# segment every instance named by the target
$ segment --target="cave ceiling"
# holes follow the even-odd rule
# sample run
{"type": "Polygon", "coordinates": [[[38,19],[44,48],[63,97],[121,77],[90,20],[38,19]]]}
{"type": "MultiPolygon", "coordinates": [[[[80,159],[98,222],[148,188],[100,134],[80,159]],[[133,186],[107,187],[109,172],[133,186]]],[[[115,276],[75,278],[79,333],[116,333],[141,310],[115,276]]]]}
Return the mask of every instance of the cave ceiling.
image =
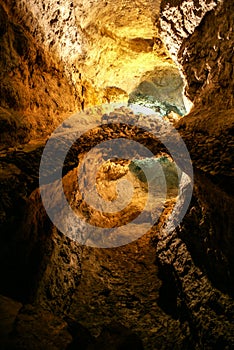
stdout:
{"type": "Polygon", "coordinates": [[[75,84],[81,78],[88,81],[97,90],[110,87],[116,87],[129,94],[141,82],[143,74],[154,70],[155,66],[164,64],[168,66],[173,64],[159,37],[157,26],[159,15],[160,1],[145,0],[132,2],[128,0],[108,1],[94,1],[78,0],[70,2],[63,0],[58,1],[50,0],[31,0],[26,2],[21,0],[14,6],[20,17],[24,12],[24,20],[35,38],[47,48],[50,52],[61,59],[75,84]]]}

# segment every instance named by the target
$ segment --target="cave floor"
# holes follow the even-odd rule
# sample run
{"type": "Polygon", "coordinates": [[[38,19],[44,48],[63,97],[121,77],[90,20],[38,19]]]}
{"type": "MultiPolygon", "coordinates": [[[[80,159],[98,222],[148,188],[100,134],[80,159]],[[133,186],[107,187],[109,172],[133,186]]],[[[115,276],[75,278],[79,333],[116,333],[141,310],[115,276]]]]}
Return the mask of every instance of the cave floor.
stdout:
{"type": "MultiPolygon", "coordinates": [[[[156,262],[156,246],[152,241],[157,235],[158,226],[156,225],[146,234],[139,239],[127,245],[112,249],[93,248],[84,246],[80,257],[81,275],[81,280],[73,296],[68,316],[86,327],[94,337],[98,337],[105,326],[112,322],[121,324],[137,334],[143,342],[144,349],[188,349],[191,337],[188,323],[175,318],[163,311],[158,302],[162,285],[162,281],[158,275],[158,268],[156,262]]],[[[42,149],[40,142],[13,152],[15,164],[24,166],[24,171],[29,168],[29,173],[32,174],[32,164],[36,173],[38,168],[37,162],[42,149]],[[30,162],[27,155],[29,151],[30,155],[30,162]]],[[[2,152],[2,156],[8,162],[13,161],[10,152],[2,152]]],[[[72,176],[68,174],[66,179],[72,176]]]]}
{"type": "Polygon", "coordinates": [[[81,281],[78,288],[74,294],[69,316],[78,321],[83,325],[88,328],[93,336],[97,337],[100,333],[104,325],[107,325],[112,322],[120,323],[138,334],[142,340],[145,349],[172,349],[183,348],[182,344],[188,336],[189,331],[187,322],[183,324],[164,312],[158,305],[159,291],[162,283],[157,275],[158,269],[155,260],[156,253],[154,247],[151,242],[152,238],[156,233],[155,228],[138,240],[130,244],[121,247],[109,249],[84,248],[81,261],[82,267],[82,272],[81,281]]]}
{"type": "MultiPolygon", "coordinates": [[[[172,208],[170,200],[176,199],[177,191],[169,194],[165,203],[165,211],[159,223],[152,228],[150,232],[130,244],[116,248],[106,249],[78,245],[65,242],[55,230],[46,232],[50,237],[48,246],[43,241],[43,257],[49,254],[43,262],[47,267],[40,283],[36,301],[55,313],[56,306],[62,304],[63,310],[62,317],[67,316],[87,329],[93,337],[98,338],[110,323],[119,324],[136,333],[143,343],[144,349],[201,349],[198,331],[215,326],[215,332],[202,335],[202,342],[209,344],[207,349],[212,349],[214,344],[221,339],[226,345],[231,338],[231,326],[232,304],[227,296],[223,296],[212,287],[204,275],[193,263],[186,246],[177,236],[169,236],[161,243],[160,226],[172,208]],[[69,247],[67,255],[68,263],[60,257],[59,250],[69,247]],[[77,258],[77,264],[71,265],[70,248],[77,258]],[[171,270],[166,276],[162,274],[162,265],[166,270],[168,266],[168,256],[171,270]],[[52,301],[47,299],[47,290],[51,291],[52,301]],[[160,261],[161,271],[156,262],[157,253],[160,261]],[[177,276],[177,286],[173,278],[173,270],[177,276]],[[54,250],[51,255],[51,237],[54,250]],[[60,283],[64,275],[64,288],[60,283]]],[[[41,212],[42,205],[38,191],[38,170],[43,149],[43,139],[17,149],[3,150],[0,155],[2,162],[1,180],[3,181],[5,193],[5,203],[17,203],[26,195],[30,196],[27,209],[31,207],[27,224],[23,222],[24,229],[30,227],[42,217],[42,227],[35,227],[35,233],[44,235],[44,218],[41,212]]],[[[81,214],[86,213],[86,207],[77,188],[77,171],[87,150],[95,146],[97,141],[116,137],[116,131],[108,125],[103,128],[93,129],[72,149],[64,163],[64,193],[73,210],[79,209],[81,214]]],[[[102,196],[108,200],[115,198],[116,181],[120,178],[132,179],[138,195],[134,197],[132,209],[139,209],[146,185],[140,186],[140,179],[125,169],[127,165],[112,160],[102,167],[96,178],[102,196]],[[105,187],[108,179],[112,186],[105,187]],[[116,168],[120,173],[116,174],[116,168]]],[[[162,156],[165,151],[154,139],[150,140],[147,135],[139,133],[133,128],[122,126],[121,136],[139,137],[143,144],[150,145],[155,155],[162,156]]],[[[77,125],[85,128],[89,123],[102,121],[102,111],[97,115],[89,115],[89,120],[80,118],[77,125]]],[[[62,140],[69,140],[73,124],[65,122],[61,131],[62,140]]],[[[90,210],[87,214],[87,218],[94,219],[97,224],[103,222],[104,215],[98,216],[90,210]]],[[[108,123],[124,115],[125,109],[108,115],[108,123]]],[[[53,154],[50,172],[45,174],[50,179],[56,171],[56,159],[53,154]]],[[[92,165],[87,174],[86,178],[93,177],[94,171],[92,165]]],[[[129,235],[136,238],[137,230],[132,230],[129,235]]],[[[119,213],[116,218],[122,222],[124,215],[119,213]]],[[[55,206],[60,197],[56,195],[53,200],[55,206]]],[[[31,334],[26,323],[26,335],[31,334]]],[[[96,159],[99,151],[91,156],[96,159]]],[[[18,317],[24,317],[24,313],[18,317]]]]}

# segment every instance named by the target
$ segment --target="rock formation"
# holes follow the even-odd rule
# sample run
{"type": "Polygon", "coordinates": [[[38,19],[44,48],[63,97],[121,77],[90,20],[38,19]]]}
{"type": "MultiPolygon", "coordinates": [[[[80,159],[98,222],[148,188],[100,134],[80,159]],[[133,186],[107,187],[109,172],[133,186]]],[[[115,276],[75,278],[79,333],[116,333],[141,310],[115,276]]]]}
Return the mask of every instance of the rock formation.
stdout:
{"type": "MultiPolygon", "coordinates": [[[[0,103],[0,120],[1,130],[0,159],[1,199],[0,203],[1,267],[1,349],[117,349],[121,348],[148,349],[231,349],[234,345],[233,331],[234,297],[233,213],[234,203],[232,188],[233,174],[233,92],[234,88],[233,49],[234,4],[232,0],[146,0],[133,2],[128,0],[115,1],[15,0],[0,1],[0,103]],[[39,186],[39,165],[47,139],[56,127],[63,121],[63,130],[66,136],[72,128],[68,116],[80,111],[79,123],[96,119],[104,124],[86,134],[68,151],[63,170],[63,183],[67,199],[73,208],[89,222],[115,228],[131,219],[144,207],[147,188],[144,177],[129,161],[109,159],[97,175],[97,187],[102,197],[114,201],[117,195],[117,183],[119,179],[131,180],[135,189],[133,199],[127,210],[115,215],[103,215],[91,209],[77,190],[76,174],[87,152],[99,142],[117,137],[126,137],[140,142],[151,150],[158,161],[166,160],[166,181],[170,185],[160,218],[146,235],[127,245],[113,249],[102,249],[83,246],[59,231],[49,219],[41,201],[39,186]],[[184,140],[191,156],[194,170],[194,189],[190,205],[184,219],[175,230],[166,230],[165,226],[175,205],[178,189],[177,181],[188,169],[182,167],[177,179],[171,156],[162,144],[146,132],[123,123],[129,118],[136,121],[142,117],[124,106],[109,111],[98,107],[85,112],[86,107],[113,102],[128,103],[138,102],[143,106],[153,108],[159,118],[172,122],[184,140]],[[119,116],[121,124],[111,124],[119,116]]],[[[53,153],[51,158],[52,166],[48,178],[57,180],[56,157],[53,153]]],[[[125,234],[136,237],[141,235],[141,226],[137,224],[135,230],[125,234]]],[[[158,127],[155,119],[149,115],[148,123],[152,131],[158,127]]],[[[55,181],[54,202],[60,204],[55,181]]],[[[183,196],[190,185],[184,181],[183,196]]],[[[95,152],[92,165],[99,155],[95,152]]]]}

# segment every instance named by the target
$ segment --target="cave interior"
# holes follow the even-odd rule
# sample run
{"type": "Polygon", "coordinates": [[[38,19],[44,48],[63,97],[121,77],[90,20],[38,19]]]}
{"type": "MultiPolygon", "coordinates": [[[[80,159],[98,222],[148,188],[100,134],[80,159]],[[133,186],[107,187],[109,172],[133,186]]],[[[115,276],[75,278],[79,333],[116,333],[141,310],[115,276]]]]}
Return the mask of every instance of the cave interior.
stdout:
{"type": "Polygon", "coordinates": [[[0,349],[26,349],[133,350],[234,349],[234,253],[233,219],[234,215],[233,178],[234,82],[234,0],[58,0],[0,0],[0,184],[1,281],[0,296],[0,349]]]}

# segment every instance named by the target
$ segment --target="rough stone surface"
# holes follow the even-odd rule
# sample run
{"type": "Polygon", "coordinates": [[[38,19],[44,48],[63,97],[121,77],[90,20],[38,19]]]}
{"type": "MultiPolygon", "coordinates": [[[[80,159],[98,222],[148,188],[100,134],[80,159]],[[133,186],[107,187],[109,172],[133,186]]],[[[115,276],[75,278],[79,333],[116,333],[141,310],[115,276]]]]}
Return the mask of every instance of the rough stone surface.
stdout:
{"type": "Polygon", "coordinates": [[[28,305],[23,306],[17,315],[13,325],[13,329],[8,338],[8,342],[6,349],[42,349],[66,349],[72,340],[72,337],[68,330],[68,325],[64,320],[43,309],[38,304],[37,306],[28,304],[28,305]]]}
{"type": "Polygon", "coordinates": [[[75,246],[70,240],[65,238],[56,230],[51,230],[51,225],[41,204],[39,192],[35,190],[38,186],[38,175],[40,159],[42,151],[42,147],[36,143],[18,151],[7,153],[1,160],[1,194],[0,221],[2,245],[1,246],[1,272],[2,278],[1,291],[24,301],[33,300],[37,300],[43,305],[49,300],[53,312],[60,312],[69,309],[71,294],[78,284],[80,274],[79,247],[75,246]]]}
{"type": "Polygon", "coordinates": [[[77,0],[72,2],[49,0],[41,1],[34,0],[30,1],[7,1],[7,5],[15,18],[24,24],[39,44],[62,61],[72,82],[83,86],[83,91],[86,105],[109,101],[110,95],[105,101],[105,90],[111,88],[117,88],[130,93],[139,82],[144,73],[154,69],[155,64],[158,60],[162,63],[167,59],[172,64],[161,41],[155,24],[158,20],[159,6],[159,1],[146,0],[138,2],[137,6],[129,0],[123,0],[121,4],[110,1],[103,2],[99,1],[87,1],[77,0]],[[88,98],[91,88],[96,97],[88,98]]]}
{"type": "Polygon", "coordinates": [[[136,5],[128,0],[119,3],[95,1],[83,1],[79,0],[71,2],[50,0],[40,1],[18,1],[8,0],[3,3],[0,9],[2,21],[1,36],[1,107],[0,111],[1,123],[2,148],[6,143],[10,146],[24,143],[36,138],[45,137],[70,113],[95,105],[117,101],[128,101],[128,96],[144,79],[145,74],[151,72],[151,77],[157,74],[154,70],[159,63],[162,69],[165,64],[175,68],[159,36],[157,28],[159,8],[159,1],[144,0],[136,5]]]}
{"type": "Polygon", "coordinates": [[[183,41],[191,35],[202,20],[205,14],[215,8],[220,1],[218,0],[163,0],[161,3],[161,8],[160,25],[162,32],[162,36],[170,52],[174,59],[177,59],[177,55],[183,41]]]}
{"type": "MultiPolygon", "coordinates": [[[[38,137],[46,136],[67,113],[101,101],[127,99],[129,93],[145,81],[158,81],[154,75],[155,67],[172,64],[158,34],[156,26],[159,2],[141,1],[137,6],[129,1],[115,2],[86,1],[70,3],[62,1],[59,8],[57,1],[36,1],[6,1],[0,8],[0,39],[2,59],[1,100],[1,126],[4,149],[1,153],[1,267],[4,293],[19,299],[24,303],[33,302],[22,309],[11,326],[21,303],[3,300],[9,315],[4,333],[9,334],[10,328],[14,330],[16,348],[57,348],[76,348],[81,340],[84,347],[104,348],[107,337],[109,346],[118,347],[121,338],[125,346],[130,337],[136,348],[155,349],[230,349],[234,347],[233,330],[233,223],[233,194],[231,188],[233,177],[233,64],[233,1],[185,1],[179,0],[163,1],[161,7],[161,32],[169,51],[180,67],[187,82],[186,93],[193,103],[193,111],[175,124],[188,146],[195,169],[194,193],[188,213],[176,231],[166,230],[163,219],[145,236],[129,245],[112,250],[102,250],[82,247],[64,236],[53,227],[43,209],[38,190],[38,167],[45,139],[15,149],[7,147],[38,137]]],[[[99,141],[116,137],[116,129],[105,125],[84,136],[71,152],[65,162],[64,185],[77,209],[99,222],[104,219],[87,210],[79,195],[69,190],[75,182],[75,169],[85,153],[99,141]]],[[[127,174],[127,163],[108,162],[99,174],[97,183],[103,195],[110,199],[115,197],[115,181],[127,174]],[[108,192],[101,186],[108,181],[113,185],[108,192]]],[[[161,143],[134,129],[123,126],[119,130],[121,136],[129,135],[142,143],[161,156],[165,154],[165,149],[161,143]]],[[[105,123],[118,118],[124,123],[127,114],[122,110],[104,114],[100,109],[95,118],[105,123]]],[[[139,187],[138,208],[145,190],[143,182],[135,180],[139,187]]],[[[165,204],[164,215],[169,215],[174,204],[173,199],[165,204]]],[[[153,116],[148,121],[149,128],[158,128],[153,116]]],[[[56,178],[56,166],[47,176],[56,178]]],[[[140,116],[132,113],[129,117],[136,121],[140,116]]],[[[90,122],[83,114],[79,122],[90,122]]],[[[71,126],[66,122],[63,129],[69,130],[71,126]]]]}
{"type": "Polygon", "coordinates": [[[9,335],[13,330],[13,325],[17,314],[22,306],[22,304],[16,301],[2,295],[0,295],[0,345],[2,348],[6,345],[8,341],[9,335]]]}
{"type": "Polygon", "coordinates": [[[156,252],[154,247],[149,240],[157,234],[157,227],[150,234],[131,244],[126,246],[113,249],[102,250],[89,248],[84,249],[82,256],[82,273],[80,285],[73,297],[73,301],[71,309],[71,316],[75,319],[79,318],[81,323],[90,330],[93,336],[99,337],[102,332],[103,324],[106,328],[111,321],[120,323],[138,335],[143,343],[144,349],[153,349],[157,348],[166,349],[188,349],[192,347],[194,343],[187,322],[174,316],[164,311],[158,304],[160,289],[162,284],[158,275],[158,267],[154,264],[156,252]]]}
{"type": "Polygon", "coordinates": [[[153,109],[161,113],[161,115],[168,115],[171,110],[181,115],[186,114],[186,109],[187,107],[183,92],[184,88],[184,83],[180,73],[177,68],[170,64],[165,64],[161,66],[159,65],[151,72],[146,73],[142,78],[141,82],[134,91],[130,93],[129,99],[129,103],[134,103],[142,105],[153,109]]]}
{"type": "Polygon", "coordinates": [[[104,328],[102,332],[99,337],[98,337],[94,346],[89,348],[95,350],[101,349],[106,350],[112,349],[114,350],[121,349],[127,349],[144,350],[143,345],[141,339],[135,334],[130,330],[119,323],[116,323],[112,322],[104,328]]]}
{"type": "MultiPolygon", "coordinates": [[[[233,82],[232,73],[233,67],[232,56],[234,39],[232,31],[233,23],[233,2],[225,1],[205,15],[199,26],[190,35],[183,39],[178,54],[177,58],[181,65],[187,81],[187,87],[186,92],[195,105],[190,114],[179,121],[177,125],[185,140],[195,167],[201,170],[211,178],[207,182],[208,190],[204,188],[202,177],[198,177],[198,183],[199,193],[196,194],[198,203],[208,215],[213,212],[211,221],[216,223],[214,228],[209,230],[217,234],[207,234],[205,239],[212,242],[213,248],[209,247],[209,254],[213,255],[216,248],[216,257],[226,274],[233,276],[226,264],[232,266],[232,254],[229,250],[226,241],[232,242],[232,236],[230,232],[232,214],[227,212],[225,207],[232,207],[233,195],[230,184],[233,178],[233,145],[232,132],[234,123],[233,114],[233,82]],[[220,239],[226,247],[224,255],[220,252],[222,258],[217,256],[220,245],[220,239]],[[224,63],[230,66],[229,71],[224,67],[224,63]],[[224,212],[227,220],[221,218],[224,212]],[[219,201],[215,200],[215,196],[221,199],[219,201]],[[221,219],[216,221],[215,216],[221,219]]],[[[173,37],[176,33],[171,31],[173,37]]],[[[170,40],[170,32],[168,36],[170,40]]],[[[164,8],[162,10],[164,15],[164,8]]]]}
{"type": "MultiPolygon", "coordinates": [[[[199,7],[200,1],[196,2],[186,18],[184,10],[191,3],[187,1],[172,2],[162,2],[161,9],[162,13],[161,22],[163,35],[165,36],[169,51],[179,63],[187,81],[186,94],[194,104],[191,112],[176,124],[188,147],[195,168],[200,169],[195,171],[195,178],[194,195],[190,208],[178,230],[169,236],[165,233],[165,239],[159,239],[158,248],[158,259],[165,272],[170,271],[169,275],[174,276],[189,314],[190,321],[199,337],[202,345],[209,349],[216,347],[225,349],[233,346],[233,327],[231,323],[233,318],[233,300],[226,294],[233,295],[233,253],[231,249],[233,238],[233,211],[233,193],[231,184],[233,180],[233,142],[232,138],[233,122],[233,44],[234,40],[232,31],[233,25],[233,1],[220,2],[206,13],[207,6],[199,7]],[[187,30],[187,20],[193,19],[193,13],[197,14],[197,20],[193,21],[194,26],[192,31],[187,30]],[[169,13],[173,13],[173,17],[168,17],[169,13]]],[[[214,4],[207,2],[211,8],[214,4]]]]}
{"type": "MultiPolygon", "coordinates": [[[[232,30],[233,24],[233,1],[216,2],[219,4],[208,11],[206,6],[201,7],[197,5],[200,10],[200,25],[180,40],[180,35],[172,25],[180,23],[180,28],[185,29],[185,23],[180,21],[181,15],[178,10],[188,5],[188,1],[181,1],[177,7],[170,6],[170,1],[167,5],[162,2],[162,18],[161,20],[162,32],[167,38],[168,42],[175,39],[178,43],[178,47],[175,58],[181,66],[187,82],[186,94],[195,105],[194,112],[198,112],[199,108],[206,109],[210,108],[214,112],[221,113],[221,110],[225,110],[233,108],[233,44],[234,39],[232,30]],[[174,17],[169,20],[172,28],[170,31],[165,31],[164,22],[167,18],[167,8],[173,9],[177,8],[177,12],[174,13],[174,17]]],[[[168,48],[173,54],[173,45],[168,44],[168,48]]],[[[213,2],[207,2],[210,6],[213,2]]]]}
{"type": "Polygon", "coordinates": [[[0,11],[3,22],[5,26],[2,30],[0,40],[0,44],[1,58],[0,63],[1,67],[0,71],[1,76],[0,95],[1,141],[0,149],[27,142],[31,139],[41,138],[47,135],[70,113],[80,109],[82,100],[81,91],[72,85],[65,73],[63,64],[57,60],[51,54],[38,44],[35,38],[30,34],[21,21],[16,19],[5,5],[0,4],[0,11]]]}
{"type": "Polygon", "coordinates": [[[230,1],[224,1],[215,9],[207,13],[200,25],[188,39],[182,45],[178,54],[178,61],[183,67],[188,85],[186,92],[187,96],[191,99],[196,106],[205,107],[210,106],[219,113],[223,110],[227,110],[233,108],[233,67],[234,63],[233,58],[233,45],[234,41],[233,26],[233,18],[234,4],[230,1]]]}

